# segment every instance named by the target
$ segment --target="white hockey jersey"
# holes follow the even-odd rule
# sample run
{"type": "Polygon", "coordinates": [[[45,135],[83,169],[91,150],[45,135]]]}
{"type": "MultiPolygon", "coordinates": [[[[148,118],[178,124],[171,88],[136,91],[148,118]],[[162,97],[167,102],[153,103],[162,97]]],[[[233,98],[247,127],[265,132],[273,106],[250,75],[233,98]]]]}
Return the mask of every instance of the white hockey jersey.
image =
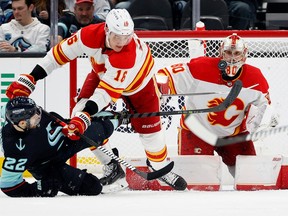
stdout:
{"type": "Polygon", "coordinates": [[[92,95],[90,99],[97,103],[99,110],[107,106],[109,102],[114,102],[123,95],[128,96],[136,93],[143,89],[155,74],[157,72],[155,68],[154,61],[148,45],[143,42],[134,34],[132,40],[128,45],[124,46],[120,52],[116,52],[106,47],[105,44],[106,37],[104,29],[105,23],[92,24],[79,30],[79,31],[70,37],[64,40],[50,50],[45,58],[39,64],[49,75],[53,70],[85,53],[89,57],[93,72],[99,76],[101,80],[96,89],[94,88],[88,89],[86,95],[92,95]]]}
{"type": "MultiPolygon", "coordinates": [[[[211,94],[196,96],[192,96],[186,97],[185,105],[187,110],[194,109],[199,109],[212,107],[218,105],[224,100],[231,89],[231,87],[236,80],[228,81],[223,80],[218,65],[220,58],[198,57],[200,58],[193,59],[187,64],[175,64],[160,70],[158,74],[163,74],[169,77],[169,86],[172,94],[198,93],[205,92],[226,92],[222,94],[211,94]]],[[[209,130],[220,137],[225,137],[235,135],[246,131],[246,118],[251,104],[259,108],[258,123],[260,123],[266,107],[270,103],[269,92],[268,94],[269,85],[259,69],[248,64],[244,64],[240,75],[238,78],[243,82],[243,87],[239,95],[233,103],[226,110],[219,112],[215,112],[194,114],[197,120],[209,130]]],[[[184,116],[182,116],[182,126],[187,129],[184,122],[184,116]]]]}
{"type": "Polygon", "coordinates": [[[0,25],[0,41],[6,40],[12,45],[17,48],[19,52],[45,52],[49,49],[50,43],[50,27],[46,25],[41,23],[37,18],[33,18],[33,22],[28,25],[24,26],[20,25],[14,18],[11,22],[0,25]]]}

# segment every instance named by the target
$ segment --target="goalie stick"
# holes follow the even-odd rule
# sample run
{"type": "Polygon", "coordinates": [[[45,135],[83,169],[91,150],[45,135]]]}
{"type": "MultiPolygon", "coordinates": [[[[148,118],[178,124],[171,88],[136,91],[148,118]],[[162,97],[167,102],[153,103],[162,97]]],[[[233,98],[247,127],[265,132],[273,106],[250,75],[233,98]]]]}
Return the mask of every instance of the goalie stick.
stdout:
{"type": "Polygon", "coordinates": [[[194,92],[196,93],[191,93],[175,94],[162,94],[161,97],[171,97],[186,96],[194,96],[203,95],[218,94],[224,94],[229,92],[194,92]]]}
{"type": "MultiPolygon", "coordinates": [[[[99,118],[105,119],[123,119],[136,118],[140,118],[156,116],[178,115],[181,114],[192,114],[201,113],[212,112],[216,112],[224,110],[230,106],[237,97],[239,94],[242,88],[242,82],[238,79],[234,84],[232,88],[227,96],[223,102],[216,106],[209,108],[198,109],[190,110],[169,111],[165,111],[145,113],[132,113],[132,114],[125,112],[114,112],[114,116],[105,116],[99,118]]],[[[92,117],[94,118],[98,118],[99,117],[92,117]]]]}
{"type": "MultiPolygon", "coordinates": [[[[275,134],[288,132],[288,125],[270,128],[271,129],[262,130],[249,134],[235,136],[231,137],[223,138],[218,137],[218,136],[210,131],[197,121],[194,121],[193,124],[186,124],[190,130],[194,133],[200,138],[206,142],[214,146],[218,147],[225,146],[242,142],[252,140],[256,140],[268,137],[275,134]]],[[[188,121],[191,122],[191,119],[188,121]]]]}
{"type": "Polygon", "coordinates": [[[217,135],[213,133],[204,126],[193,116],[189,116],[185,119],[185,123],[189,129],[190,130],[196,135],[203,140],[211,145],[216,147],[220,147],[234,144],[251,140],[253,141],[264,138],[280,133],[288,132],[288,125],[284,126],[275,127],[268,129],[257,131],[253,133],[249,134],[237,135],[237,136],[222,138],[218,137],[217,135]]]}
{"type": "MultiPolygon", "coordinates": [[[[80,134],[77,134],[80,138],[92,146],[96,147],[98,149],[111,158],[115,160],[126,167],[142,177],[147,180],[151,180],[159,178],[168,173],[172,170],[174,166],[174,162],[173,161],[164,167],[162,169],[151,172],[145,172],[141,171],[135,167],[124,160],[115,155],[105,148],[88,137],[84,135],[80,134]]],[[[42,112],[46,114],[48,116],[52,118],[59,124],[64,127],[67,124],[55,116],[48,112],[43,109],[42,108],[42,112]]]]}
{"type": "MultiPolygon", "coordinates": [[[[161,97],[171,97],[175,96],[173,97],[186,96],[195,96],[202,95],[217,94],[228,94],[228,92],[194,92],[196,93],[191,93],[175,94],[162,94],[161,97]]],[[[244,89],[244,90],[247,89],[251,89],[259,85],[260,84],[257,84],[253,85],[244,89]]]]}

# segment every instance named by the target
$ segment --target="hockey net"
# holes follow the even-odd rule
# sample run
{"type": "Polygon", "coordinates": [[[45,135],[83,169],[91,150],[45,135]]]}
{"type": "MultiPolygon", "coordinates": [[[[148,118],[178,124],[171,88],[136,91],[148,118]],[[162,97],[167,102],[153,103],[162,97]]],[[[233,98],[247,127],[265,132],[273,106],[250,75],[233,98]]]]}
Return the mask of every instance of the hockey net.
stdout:
{"type": "MultiPolygon", "coordinates": [[[[274,110],[280,117],[279,125],[288,124],[288,118],[286,110],[288,102],[285,97],[286,92],[288,92],[288,86],[286,80],[288,80],[288,62],[287,58],[288,54],[288,35],[287,31],[203,31],[181,31],[153,32],[145,31],[143,32],[137,32],[137,35],[149,44],[153,56],[160,67],[180,62],[186,62],[195,57],[202,55],[214,57],[219,56],[219,46],[222,39],[235,32],[247,42],[249,50],[248,58],[246,62],[261,69],[270,86],[270,94],[274,110]]],[[[110,147],[117,147],[120,153],[120,158],[133,157],[145,157],[144,150],[139,140],[138,136],[131,127],[130,125],[121,125],[114,133],[109,140],[110,147]]],[[[264,140],[259,140],[255,142],[257,154],[279,154],[284,155],[288,154],[288,146],[287,142],[288,138],[286,134],[281,134],[264,140]]],[[[162,119],[165,132],[169,155],[173,156],[177,155],[177,131],[180,116],[163,116],[162,119]]],[[[85,150],[77,154],[77,165],[78,167],[87,169],[92,172],[98,172],[101,164],[89,150],[85,150]]],[[[161,104],[161,111],[167,111],[180,110],[184,104],[184,97],[169,97],[161,104]]],[[[120,99],[116,104],[110,107],[113,111],[120,111],[125,110],[125,104],[120,99]]],[[[80,88],[84,78],[80,79],[78,74],[77,84],[80,88]]]]}

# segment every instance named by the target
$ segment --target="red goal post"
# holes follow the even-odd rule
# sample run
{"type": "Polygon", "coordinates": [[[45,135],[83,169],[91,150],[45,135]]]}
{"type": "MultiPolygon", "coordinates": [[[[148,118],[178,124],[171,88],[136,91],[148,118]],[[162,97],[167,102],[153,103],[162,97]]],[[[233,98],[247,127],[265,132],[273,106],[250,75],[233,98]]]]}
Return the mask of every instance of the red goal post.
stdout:
{"type": "MultiPolygon", "coordinates": [[[[288,31],[284,30],[274,30],[260,31],[256,30],[244,31],[232,31],[136,31],[137,36],[147,42],[150,47],[156,63],[161,67],[178,62],[186,62],[192,58],[200,55],[213,56],[218,56],[219,52],[219,45],[222,39],[233,33],[237,33],[240,36],[247,42],[249,51],[247,61],[247,63],[260,68],[270,85],[270,92],[272,103],[280,117],[280,125],[288,122],[288,118],[286,108],[288,108],[288,100],[285,100],[285,95],[288,90],[287,79],[288,81],[288,31]]],[[[115,146],[119,149],[121,157],[138,157],[145,156],[142,145],[139,142],[137,135],[133,134],[133,130],[126,126],[122,126],[115,131],[110,140],[110,146],[115,146]]],[[[258,154],[269,154],[271,153],[288,154],[288,136],[284,134],[275,137],[255,142],[258,154]]],[[[177,129],[180,116],[173,116],[163,119],[163,123],[165,130],[168,149],[170,155],[177,155],[177,129]]],[[[70,93],[71,97],[70,104],[71,109],[74,105],[74,98],[79,87],[80,89],[84,79],[78,76],[81,74],[86,74],[90,71],[80,71],[84,69],[74,64],[74,71],[71,71],[70,82],[70,93]]],[[[84,150],[72,159],[72,164],[84,168],[95,167],[99,162],[89,150],[84,150]]],[[[178,109],[184,104],[183,98],[177,98],[173,97],[168,103],[163,104],[161,108],[165,110],[178,109]]],[[[126,107],[120,100],[111,109],[119,111],[126,107]]]]}

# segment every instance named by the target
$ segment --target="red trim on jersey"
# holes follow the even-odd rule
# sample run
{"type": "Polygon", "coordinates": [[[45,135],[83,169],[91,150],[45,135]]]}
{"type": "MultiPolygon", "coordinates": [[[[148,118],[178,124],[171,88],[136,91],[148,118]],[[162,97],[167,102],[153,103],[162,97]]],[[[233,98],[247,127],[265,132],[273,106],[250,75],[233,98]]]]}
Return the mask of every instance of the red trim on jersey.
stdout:
{"type": "Polygon", "coordinates": [[[96,73],[92,70],[86,77],[86,78],[82,86],[82,88],[79,94],[78,99],[83,98],[90,98],[93,94],[100,81],[100,79],[97,73],[96,73]]]}
{"type": "MultiPolygon", "coordinates": [[[[220,58],[207,57],[197,57],[199,58],[191,59],[191,60],[188,64],[189,69],[193,77],[197,79],[213,83],[221,83],[221,81],[225,83],[226,81],[221,78],[221,73],[219,69],[218,68],[218,64],[220,60],[220,58]],[[207,71],[211,71],[208,74],[207,71]]],[[[264,78],[262,73],[261,73],[260,69],[248,64],[244,64],[242,68],[241,69],[241,73],[239,77],[237,79],[233,80],[233,82],[239,79],[241,80],[243,84],[243,88],[248,88],[256,84],[259,84],[256,86],[252,88],[255,90],[261,91],[263,94],[268,93],[269,86],[266,79],[264,78]]]]}
{"type": "Polygon", "coordinates": [[[164,161],[164,160],[167,156],[167,146],[165,146],[161,151],[157,152],[151,152],[145,151],[146,153],[147,158],[151,161],[158,162],[164,161]]]}
{"type": "Polygon", "coordinates": [[[105,90],[110,96],[113,102],[117,102],[115,101],[120,98],[122,94],[123,90],[123,88],[116,88],[110,85],[102,80],[101,80],[97,88],[105,90]]]}
{"type": "Polygon", "coordinates": [[[136,61],[136,44],[134,40],[132,40],[128,45],[123,47],[121,51],[122,52],[116,52],[112,50],[110,50],[107,53],[109,57],[109,61],[111,65],[115,68],[127,69],[131,69],[135,64],[138,64],[134,61],[136,61]]]}
{"type": "Polygon", "coordinates": [[[58,44],[54,47],[52,48],[52,52],[55,60],[59,65],[63,65],[70,61],[70,60],[64,53],[61,46],[64,41],[64,40],[58,44]]]}
{"type": "Polygon", "coordinates": [[[259,85],[252,88],[255,90],[256,90],[260,91],[265,94],[268,93],[269,85],[266,79],[261,77],[264,77],[259,68],[253,66],[248,64],[244,64],[242,68],[242,72],[241,77],[238,78],[243,82],[243,87],[249,88],[251,86],[257,84],[259,85]],[[257,83],[255,83],[255,80],[257,80],[257,83]],[[245,75],[248,73],[250,75],[245,75]],[[260,82],[262,83],[259,83],[260,82]]]}
{"type": "Polygon", "coordinates": [[[204,57],[197,57],[199,58],[191,59],[189,63],[187,64],[192,75],[195,79],[197,79],[213,83],[219,83],[219,80],[222,80],[220,71],[218,68],[218,63],[220,62],[220,58],[204,57]],[[209,73],[206,72],[209,71],[209,73]]]}
{"type": "Polygon", "coordinates": [[[10,188],[4,189],[6,188],[2,188],[2,191],[5,192],[9,192],[14,190],[28,183],[24,180],[22,182],[15,186],[10,188]]]}
{"type": "Polygon", "coordinates": [[[144,80],[150,72],[154,64],[154,60],[150,51],[146,53],[148,54],[147,55],[143,64],[137,75],[131,83],[125,90],[125,92],[132,92],[139,88],[139,87],[143,82],[144,80]]]}
{"type": "Polygon", "coordinates": [[[102,63],[98,64],[96,60],[95,61],[94,57],[91,57],[90,60],[92,66],[94,71],[98,74],[100,73],[104,73],[106,71],[105,64],[106,63],[102,63]]]}
{"type": "Polygon", "coordinates": [[[105,40],[106,36],[104,28],[105,27],[105,23],[101,23],[97,24],[91,24],[81,29],[81,33],[80,35],[82,43],[86,46],[90,48],[94,48],[95,49],[100,48],[104,49],[105,47],[105,40]]]}

